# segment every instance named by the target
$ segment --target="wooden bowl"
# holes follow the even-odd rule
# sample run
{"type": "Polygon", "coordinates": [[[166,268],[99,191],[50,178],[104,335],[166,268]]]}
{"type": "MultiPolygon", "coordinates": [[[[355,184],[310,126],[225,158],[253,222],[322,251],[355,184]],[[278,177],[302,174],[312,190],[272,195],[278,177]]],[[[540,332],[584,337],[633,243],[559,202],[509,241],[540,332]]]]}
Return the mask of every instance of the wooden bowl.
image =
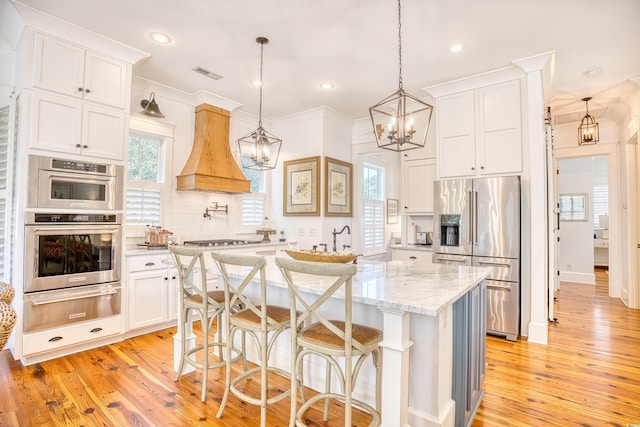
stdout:
{"type": "Polygon", "coordinates": [[[343,255],[333,254],[317,251],[299,251],[287,250],[283,250],[292,258],[296,260],[316,262],[344,263],[350,262],[357,258],[357,255],[351,254],[347,255],[343,255]]]}

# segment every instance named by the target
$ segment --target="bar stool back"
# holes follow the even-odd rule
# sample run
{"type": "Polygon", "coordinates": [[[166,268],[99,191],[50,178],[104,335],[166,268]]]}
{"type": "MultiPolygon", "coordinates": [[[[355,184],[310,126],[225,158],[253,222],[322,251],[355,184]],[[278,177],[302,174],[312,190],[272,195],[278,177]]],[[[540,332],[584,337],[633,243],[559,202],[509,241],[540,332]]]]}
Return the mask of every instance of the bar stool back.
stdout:
{"type": "Polygon", "coordinates": [[[217,414],[217,418],[221,417],[227,402],[230,392],[246,402],[261,407],[261,416],[260,425],[264,427],[266,423],[266,411],[267,405],[280,401],[290,395],[291,389],[281,392],[272,397],[268,396],[268,375],[274,373],[288,378],[290,373],[269,364],[270,354],[276,340],[281,333],[290,328],[290,308],[267,304],[267,290],[265,272],[266,259],[261,256],[233,255],[213,252],[212,256],[222,276],[225,286],[225,305],[227,309],[235,304],[241,304],[245,309],[231,314],[227,323],[225,332],[228,342],[233,342],[233,337],[237,331],[242,331],[253,337],[253,341],[257,346],[259,357],[259,366],[246,371],[231,379],[231,362],[228,354],[226,358],[227,362],[225,390],[221,405],[217,414]],[[239,389],[237,385],[240,381],[252,380],[252,374],[260,372],[260,395],[257,397],[239,389]],[[247,287],[256,277],[259,282],[259,303],[255,303],[245,295],[249,293],[247,287]],[[236,277],[230,278],[227,266],[242,267],[241,279],[236,277]]]}
{"type": "MultiPolygon", "coordinates": [[[[229,353],[223,351],[227,346],[223,340],[220,332],[223,327],[222,315],[225,309],[225,293],[221,290],[208,291],[206,285],[206,269],[203,253],[200,248],[184,247],[170,244],[169,250],[178,270],[180,289],[179,293],[180,307],[179,320],[182,328],[181,341],[180,363],[176,374],[175,381],[180,380],[185,363],[203,371],[201,398],[202,403],[206,400],[207,380],[208,369],[224,367],[228,365],[225,358],[232,350],[235,354],[234,360],[242,357],[246,370],[246,363],[244,352],[230,345],[229,353]],[[190,349],[186,348],[186,328],[190,312],[196,312],[200,318],[202,333],[201,344],[190,349]],[[210,348],[219,348],[220,360],[214,363],[209,363],[209,352],[210,348]],[[209,335],[212,329],[214,319],[217,319],[217,342],[209,342],[209,335]],[[202,362],[197,361],[196,356],[202,351],[202,362]]],[[[232,306],[232,310],[238,310],[239,306],[232,306]]]]}
{"type": "MultiPolygon", "coordinates": [[[[311,354],[322,357],[326,362],[326,374],[325,391],[314,396],[297,408],[296,400],[292,398],[291,417],[290,424],[302,427],[307,425],[302,418],[305,412],[318,401],[324,400],[324,422],[328,420],[329,401],[339,401],[345,403],[344,426],[352,426],[352,405],[372,415],[370,426],[378,426],[381,421],[381,350],[379,345],[382,340],[382,330],[352,323],[352,277],[356,274],[357,268],[354,264],[340,264],[300,261],[276,257],[276,263],[289,287],[292,327],[299,327],[299,332],[292,336],[292,349],[299,345],[302,349],[292,363],[292,372],[301,377],[304,357],[311,354]],[[363,363],[370,354],[376,369],[376,408],[351,396],[359,373],[363,363]],[[334,278],[334,282],[314,299],[310,300],[308,293],[301,295],[296,287],[296,279],[301,280],[301,275],[310,275],[334,278]],[[344,317],[340,319],[328,319],[320,310],[325,303],[334,298],[342,299],[344,303],[344,317]],[[342,394],[331,391],[331,373],[332,367],[339,378],[342,394]],[[299,307],[304,308],[299,315],[296,311],[299,307]],[[344,367],[339,363],[343,361],[344,367]]],[[[295,396],[296,382],[292,381],[292,389],[295,396]]]]}

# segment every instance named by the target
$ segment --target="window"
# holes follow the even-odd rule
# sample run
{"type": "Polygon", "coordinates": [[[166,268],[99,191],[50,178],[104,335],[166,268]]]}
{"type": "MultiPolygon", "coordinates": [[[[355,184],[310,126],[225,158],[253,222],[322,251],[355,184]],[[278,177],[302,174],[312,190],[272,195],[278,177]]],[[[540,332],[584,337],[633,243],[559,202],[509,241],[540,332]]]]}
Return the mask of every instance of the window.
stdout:
{"type": "Polygon", "coordinates": [[[129,137],[128,154],[127,190],[126,199],[126,226],[141,226],[161,223],[163,194],[165,184],[164,173],[164,137],[160,135],[149,134],[136,130],[132,130],[129,137]]]}
{"type": "Polygon", "coordinates": [[[608,218],[606,219],[606,223],[600,223],[600,215],[608,215],[608,185],[604,184],[594,184],[593,191],[593,199],[594,221],[594,228],[608,228],[608,218]]]}
{"type": "Polygon", "coordinates": [[[266,209],[265,202],[266,198],[265,189],[265,173],[261,171],[241,167],[246,178],[251,181],[250,188],[251,193],[242,195],[242,219],[241,217],[242,226],[250,226],[252,227],[261,225],[266,215],[266,209]]]}
{"type": "Polygon", "coordinates": [[[363,252],[370,253],[385,249],[384,248],[384,168],[379,167],[367,164],[363,164],[363,194],[364,204],[363,208],[364,216],[363,245],[363,252]]]}
{"type": "Polygon", "coordinates": [[[587,221],[587,213],[586,206],[587,194],[561,194],[559,199],[560,203],[560,220],[567,221],[587,221]]]}

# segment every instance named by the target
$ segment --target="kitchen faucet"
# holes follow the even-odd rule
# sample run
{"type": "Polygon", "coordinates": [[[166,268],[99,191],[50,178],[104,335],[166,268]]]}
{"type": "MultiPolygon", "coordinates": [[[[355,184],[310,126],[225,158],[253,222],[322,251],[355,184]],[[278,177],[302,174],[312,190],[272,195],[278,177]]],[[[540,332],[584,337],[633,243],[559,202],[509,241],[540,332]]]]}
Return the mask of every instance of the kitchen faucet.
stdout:
{"type": "Polygon", "coordinates": [[[348,234],[351,234],[350,226],[346,225],[340,230],[342,231],[337,232],[335,228],[334,229],[332,233],[333,237],[333,251],[334,253],[337,252],[336,241],[336,237],[338,234],[342,234],[346,228],[348,234]]]}

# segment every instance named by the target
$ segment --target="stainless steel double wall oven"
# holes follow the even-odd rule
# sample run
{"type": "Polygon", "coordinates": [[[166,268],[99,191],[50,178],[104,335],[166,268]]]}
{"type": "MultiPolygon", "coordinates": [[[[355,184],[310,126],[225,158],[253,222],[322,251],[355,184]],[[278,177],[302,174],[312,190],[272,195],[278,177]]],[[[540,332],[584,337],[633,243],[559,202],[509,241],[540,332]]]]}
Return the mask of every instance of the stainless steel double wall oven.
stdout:
{"type": "Polygon", "coordinates": [[[118,210],[122,209],[123,167],[115,165],[74,161],[49,157],[31,156],[28,207],[25,220],[25,238],[24,333],[120,314],[121,308],[122,215],[118,210]]]}

